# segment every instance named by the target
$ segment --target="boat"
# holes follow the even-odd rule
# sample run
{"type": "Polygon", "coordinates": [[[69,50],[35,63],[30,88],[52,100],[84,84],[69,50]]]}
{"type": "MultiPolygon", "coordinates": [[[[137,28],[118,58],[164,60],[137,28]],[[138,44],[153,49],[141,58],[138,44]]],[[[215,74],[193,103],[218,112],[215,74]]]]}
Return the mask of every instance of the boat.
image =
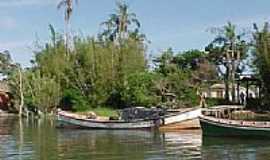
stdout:
{"type": "Polygon", "coordinates": [[[162,131],[170,131],[189,130],[195,130],[200,129],[199,117],[201,114],[201,108],[196,108],[198,109],[188,109],[178,112],[174,113],[176,114],[172,116],[167,116],[164,120],[164,125],[160,126],[159,125],[159,130],[162,131]]]}
{"type": "Polygon", "coordinates": [[[159,121],[157,120],[135,120],[131,121],[119,120],[111,120],[93,119],[89,119],[85,116],[80,116],[76,114],[63,111],[59,112],[58,113],[57,118],[58,122],[57,126],[60,127],[68,127],[83,128],[102,129],[135,129],[142,128],[140,129],[148,128],[152,128],[158,125],[159,121]]]}
{"type": "MultiPolygon", "coordinates": [[[[257,121],[237,120],[233,120],[228,118],[211,116],[209,115],[213,115],[210,110],[205,110],[201,112],[203,113],[199,116],[200,123],[202,130],[203,136],[216,137],[247,137],[251,138],[252,137],[256,138],[261,137],[270,137],[270,121],[257,121]]],[[[217,115],[216,112],[215,115],[217,115]]],[[[236,109],[238,108],[233,108],[236,109]]]]}
{"type": "Polygon", "coordinates": [[[150,119],[143,119],[125,120],[119,119],[121,120],[114,120],[94,119],[90,119],[85,116],[79,115],[69,112],[63,111],[59,111],[57,115],[57,123],[58,121],[57,127],[73,127],[78,128],[99,129],[145,129],[156,128],[167,125],[191,119],[197,118],[201,112],[200,109],[194,109],[187,111],[183,112],[179,112],[173,113],[159,117],[160,118],[150,119]]]}

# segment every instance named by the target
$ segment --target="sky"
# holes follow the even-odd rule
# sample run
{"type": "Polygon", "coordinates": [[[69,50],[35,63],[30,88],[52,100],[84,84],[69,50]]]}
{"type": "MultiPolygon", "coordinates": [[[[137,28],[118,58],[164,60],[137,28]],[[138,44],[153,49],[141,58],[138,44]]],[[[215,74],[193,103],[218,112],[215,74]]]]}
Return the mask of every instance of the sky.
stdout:
{"type": "MultiPolygon", "coordinates": [[[[176,52],[192,49],[198,49],[202,50],[215,36],[207,31],[210,27],[222,27],[229,21],[237,25],[239,31],[243,29],[248,30],[252,30],[252,23],[264,24],[262,22],[269,21],[270,11],[269,12],[270,0],[260,0],[256,1],[252,0],[126,0],[130,8],[130,11],[136,13],[142,25],[141,30],[151,42],[149,45],[148,53],[152,55],[157,55],[163,50],[170,47],[176,52]]],[[[25,67],[30,65],[30,60],[33,59],[33,53],[36,49],[35,45],[37,42],[41,44],[49,40],[49,29],[48,25],[51,24],[60,32],[64,32],[64,17],[63,10],[57,10],[56,6],[60,0],[0,0],[0,51],[9,50],[14,61],[20,63],[25,67]]],[[[79,0],[79,4],[75,6],[71,21],[72,30],[83,34],[94,36],[101,31],[100,23],[106,20],[111,13],[115,12],[115,0],[79,0]]]]}

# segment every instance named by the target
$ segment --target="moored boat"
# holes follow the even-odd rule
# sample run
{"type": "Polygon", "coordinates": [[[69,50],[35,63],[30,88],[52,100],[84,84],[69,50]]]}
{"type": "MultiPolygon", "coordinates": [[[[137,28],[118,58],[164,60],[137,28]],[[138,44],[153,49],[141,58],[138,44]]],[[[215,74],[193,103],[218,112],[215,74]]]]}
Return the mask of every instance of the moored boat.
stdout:
{"type": "Polygon", "coordinates": [[[193,109],[193,110],[165,115],[158,118],[150,119],[145,119],[123,120],[110,120],[94,119],[90,119],[85,116],[79,115],[72,113],[64,111],[59,111],[57,117],[58,123],[58,127],[70,126],[75,127],[83,128],[96,129],[141,129],[158,128],[158,127],[176,123],[187,120],[197,118],[201,112],[200,109],[193,109]]]}
{"type": "Polygon", "coordinates": [[[257,138],[264,137],[270,137],[270,121],[259,121],[235,120],[224,118],[217,118],[213,116],[209,116],[202,114],[199,118],[201,127],[202,129],[203,136],[210,136],[215,137],[219,136],[228,137],[253,137],[257,138]]]}
{"type": "Polygon", "coordinates": [[[147,128],[152,128],[158,125],[159,121],[157,120],[136,120],[132,121],[116,120],[110,120],[90,119],[86,118],[88,117],[83,116],[79,116],[75,114],[66,112],[64,111],[60,111],[57,116],[58,123],[58,127],[62,127],[66,126],[70,127],[71,126],[81,128],[103,129],[137,129],[142,128],[140,129],[147,128]]]}

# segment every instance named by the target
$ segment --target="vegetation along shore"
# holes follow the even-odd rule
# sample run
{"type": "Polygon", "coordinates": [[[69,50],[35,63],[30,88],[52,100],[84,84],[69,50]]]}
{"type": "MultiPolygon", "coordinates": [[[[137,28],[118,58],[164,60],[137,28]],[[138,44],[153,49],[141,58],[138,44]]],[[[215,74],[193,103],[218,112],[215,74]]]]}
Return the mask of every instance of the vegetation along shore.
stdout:
{"type": "MultiPolygon", "coordinates": [[[[72,14],[77,5],[73,0],[62,0],[57,7],[64,14],[65,32],[63,33],[54,28],[53,24],[49,25],[50,40],[44,45],[36,45],[31,67],[24,68],[19,64],[13,63],[9,51],[0,52],[0,72],[3,78],[1,82],[7,84],[9,89],[1,93],[8,95],[8,111],[23,114],[30,112],[40,115],[56,112],[58,108],[75,112],[81,112],[92,111],[101,116],[112,116],[117,115],[117,110],[135,106],[173,108],[193,107],[198,105],[207,106],[218,104],[235,104],[239,103],[236,93],[236,80],[248,69],[253,71],[254,75],[262,81],[262,96],[259,104],[263,109],[270,105],[270,84],[268,83],[270,72],[270,38],[269,24],[267,23],[261,28],[255,24],[251,32],[240,32],[233,23],[229,22],[222,27],[209,29],[216,37],[203,50],[193,49],[177,53],[170,48],[152,56],[148,51],[148,46],[151,42],[141,30],[143,25],[125,2],[120,1],[116,3],[116,10],[107,19],[100,23],[102,30],[94,36],[76,34],[71,31],[72,14]],[[202,93],[206,92],[212,85],[218,83],[225,84],[225,92],[224,99],[206,97],[202,93]],[[252,62],[247,65],[247,61],[252,62]]],[[[0,102],[3,103],[3,95],[0,102]]]]}

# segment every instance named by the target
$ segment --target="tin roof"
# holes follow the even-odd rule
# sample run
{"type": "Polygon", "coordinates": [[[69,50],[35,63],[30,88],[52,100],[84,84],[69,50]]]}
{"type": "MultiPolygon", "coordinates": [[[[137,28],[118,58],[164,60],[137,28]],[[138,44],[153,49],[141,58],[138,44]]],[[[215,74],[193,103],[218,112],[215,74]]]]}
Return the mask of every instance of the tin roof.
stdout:
{"type": "Polygon", "coordinates": [[[214,84],[209,88],[214,89],[225,89],[225,84],[221,84],[217,83],[215,84],[214,84]]]}

